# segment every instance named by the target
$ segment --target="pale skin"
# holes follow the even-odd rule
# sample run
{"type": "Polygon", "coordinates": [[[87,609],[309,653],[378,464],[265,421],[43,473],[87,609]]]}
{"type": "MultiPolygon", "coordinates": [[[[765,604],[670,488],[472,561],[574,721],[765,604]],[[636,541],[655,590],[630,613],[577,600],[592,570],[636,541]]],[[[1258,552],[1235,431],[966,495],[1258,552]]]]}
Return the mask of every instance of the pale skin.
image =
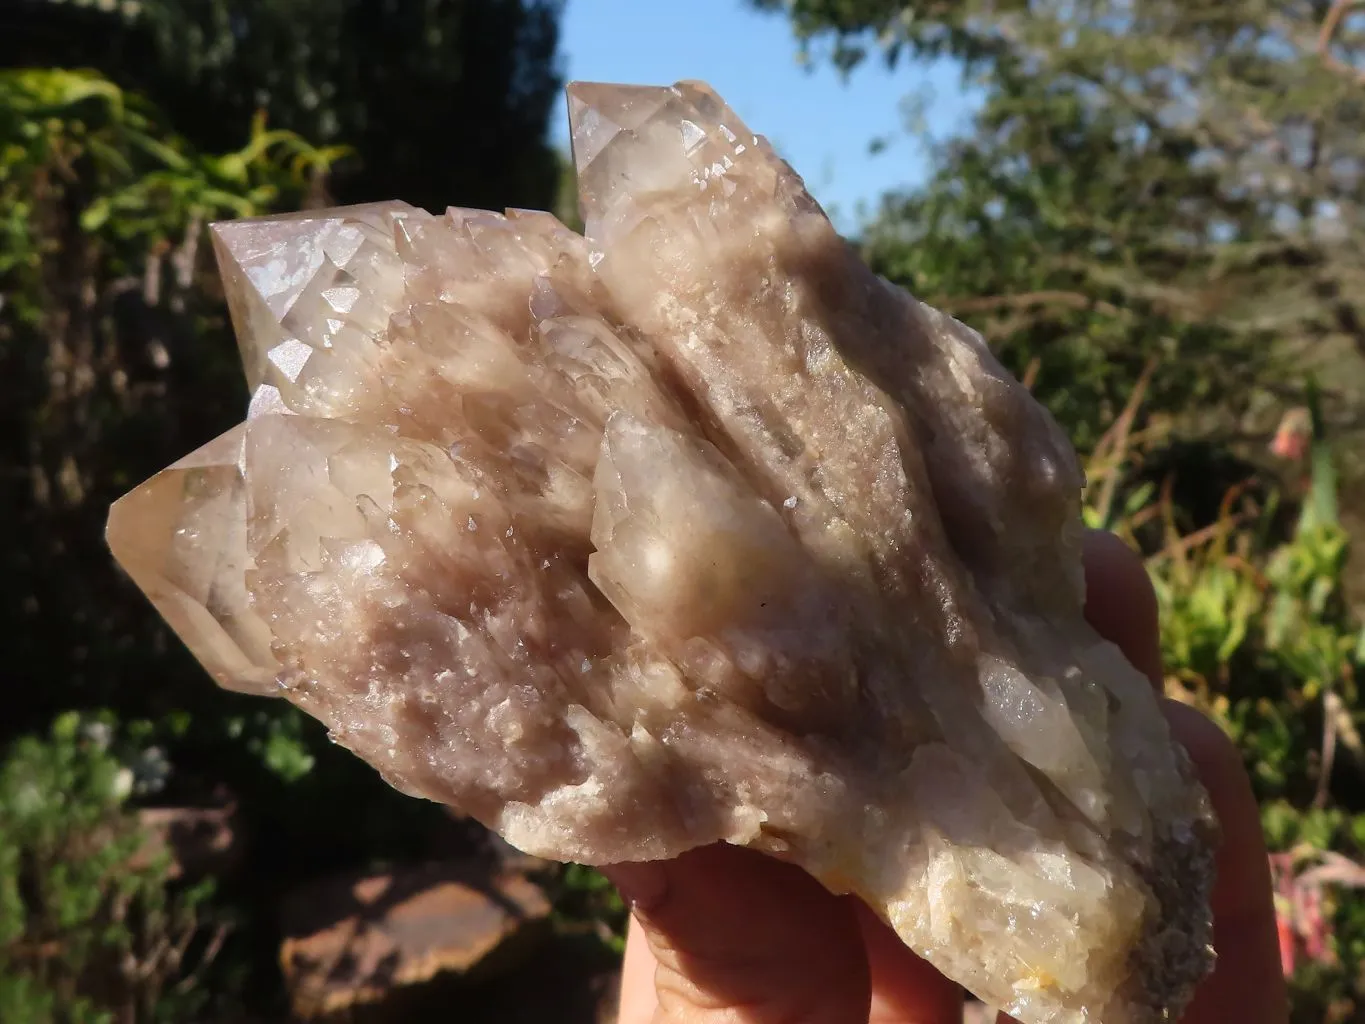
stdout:
{"type": "MultiPolygon", "coordinates": [[[[832,895],[801,870],[747,850],[720,845],[701,849],[666,863],[619,865],[607,870],[633,909],[623,972],[618,1024],[961,1024],[963,992],[909,950],[857,899],[832,895]]],[[[1218,965],[1203,984],[1180,1024],[1283,1024],[1288,1021],[1286,994],[1280,967],[1268,866],[1256,805],[1239,753],[1220,729],[1193,709],[1167,700],[1166,711],[1175,736],[1189,751],[1218,813],[1223,829],[1213,901],[1218,965]]],[[[1139,558],[1111,534],[1093,533],[1086,541],[1087,619],[1160,688],[1162,675],[1155,596],[1139,558]]]]}

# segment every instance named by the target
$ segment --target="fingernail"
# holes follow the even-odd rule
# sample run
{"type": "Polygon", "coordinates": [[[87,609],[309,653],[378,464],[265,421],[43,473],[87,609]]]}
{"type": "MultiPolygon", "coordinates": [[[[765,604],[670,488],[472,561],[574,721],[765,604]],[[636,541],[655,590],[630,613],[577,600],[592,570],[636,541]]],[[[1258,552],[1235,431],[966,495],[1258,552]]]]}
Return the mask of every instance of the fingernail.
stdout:
{"type": "Polygon", "coordinates": [[[667,890],[667,874],[663,866],[656,862],[631,862],[602,867],[601,871],[617,889],[623,899],[634,911],[647,914],[662,902],[667,890]]]}

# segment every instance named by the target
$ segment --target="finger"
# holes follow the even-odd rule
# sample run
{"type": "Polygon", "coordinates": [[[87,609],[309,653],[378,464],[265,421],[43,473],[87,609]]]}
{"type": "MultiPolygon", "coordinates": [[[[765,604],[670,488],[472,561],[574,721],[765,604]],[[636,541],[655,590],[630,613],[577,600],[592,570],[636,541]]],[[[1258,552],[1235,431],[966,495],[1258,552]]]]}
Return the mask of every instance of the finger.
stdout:
{"type": "MultiPolygon", "coordinates": [[[[1211,1024],[1227,1020],[1276,1024],[1287,1020],[1287,1000],[1279,960],[1270,876],[1258,810],[1240,754],[1224,732],[1196,710],[1168,700],[1163,706],[1175,737],[1188,751],[1219,819],[1222,832],[1216,863],[1217,876],[1212,897],[1217,965],[1212,975],[1200,986],[1183,1024],[1211,1024]]],[[[1156,597],[1140,558],[1114,535],[1093,530],[1086,538],[1085,555],[1087,592],[1086,617],[1097,631],[1122,649],[1127,658],[1160,689],[1163,682],[1156,597]]]]}
{"type": "MultiPolygon", "coordinates": [[[[1222,835],[1216,863],[1217,876],[1212,896],[1217,967],[1198,991],[1184,1021],[1188,1024],[1210,1024],[1214,1021],[1279,1022],[1288,1019],[1285,988],[1279,962],[1270,877],[1259,813],[1239,752],[1225,734],[1198,711],[1175,702],[1166,702],[1165,709],[1175,737],[1189,752],[1221,823],[1222,835]]],[[[1097,631],[1120,647],[1131,662],[1161,688],[1163,678],[1155,595],[1140,558],[1111,533],[1091,532],[1086,539],[1087,618],[1097,631]]]]}
{"type": "Polygon", "coordinates": [[[872,991],[869,1024],[961,1024],[964,998],[961,987],[951,982],[927,962],[915,955],[889,927],[861,902],[854,900],[867,958],[872,991]]]}
{"type": "MultiPolygon", "coordinates": [[[[868,1024],[961,1024],[963,997],[962,989],[908,949],[899,937],[867,907],[855,898],[848,897],[861,932],[873,989],[868,1024]]],[[[619,1002],[618,1024],[651,1024],[658,1004],[655,988],[656,961],[639,922],[631,919],[623,964],[619,1002]]]]}
{"type": "Polygon", "coordinates": [[[636,918],[631,916],[628,926],[625,953],[623,958],[618,1005],[617,1024],[650,1024],[658,1007],[658,1001],[655,989],[655,976],[657,964],[648,944],[648,940],[636,918]]]}
{"type": "Polygon", "coordinates": [[[697,850],[669,862],[621,865],[605,870],[631,904],[650,957],[632,949],[631,976],[623,981],[621,1024],[723,1024],[867,1024],[870,999],[868,969],[857,921],[849,901],[834,896],[802,870],[748,850],[721,845],[697,850]],[[652,957],[656,1006],[640,992],[652,957]],[[623,1016],[652,1011],[650,1018],[623,1016]]]}
{"type": "Polygon", "coordinates": [[[1092,627],[1103,637],[1118,646],[1132,664],[1147,676],[1159,690],[1164,683],[1158,620],[1159,614],[1155,593],[1141,557],[1114,534],[1104,531],[1087,531],[1083,550],[1086,590],[1085,615],[1092,627]]]}
{"type": "Polygon", "coordinates": [[[1181,1024],[1221,1024],[1224,1020],[1245,1024],[1284,1024],[1288,1019],[1287,995],[1279,958],[1269,865],[1257,805],[1240,753],[1223,731],[1196,709],[1168,700],[1165,709],[1174,734],[1189,752],[1219,818],[1222,834],[1216,860],[1217,873],[1212,899],[1214,918],[1214,943],[1218,958],[1213,974],[1201,985],[1181,1024]]]}

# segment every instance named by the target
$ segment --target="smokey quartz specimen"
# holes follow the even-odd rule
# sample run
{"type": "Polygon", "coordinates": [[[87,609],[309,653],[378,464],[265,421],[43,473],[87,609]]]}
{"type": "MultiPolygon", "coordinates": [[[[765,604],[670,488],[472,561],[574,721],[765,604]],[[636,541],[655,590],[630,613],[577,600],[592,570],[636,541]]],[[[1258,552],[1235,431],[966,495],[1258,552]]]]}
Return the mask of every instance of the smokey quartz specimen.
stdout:
{"type": "Polygon", "coordinates": [[[216,225],[213,234],[253,396],[247,422],[138,487],[112,508],[108,537],[119,561],[221,685],[291,699],[403,791],[461,808],[533,855],[595,863],[660,858],[723,839],[798,862],[833,890],[856,892],[945,974],[1026,1022],[1150,1022],[1176,1015],[1209,965],[1212,814],[1143,677],[1084,623],[1078,461],[1055,423],[967,328],[876,278],[839,237],[796,175],[705,86],[686,82],[670,89],[576,84],[568,90],[586,238],[544,213],[422,212],[398,202],[216,225]]]}

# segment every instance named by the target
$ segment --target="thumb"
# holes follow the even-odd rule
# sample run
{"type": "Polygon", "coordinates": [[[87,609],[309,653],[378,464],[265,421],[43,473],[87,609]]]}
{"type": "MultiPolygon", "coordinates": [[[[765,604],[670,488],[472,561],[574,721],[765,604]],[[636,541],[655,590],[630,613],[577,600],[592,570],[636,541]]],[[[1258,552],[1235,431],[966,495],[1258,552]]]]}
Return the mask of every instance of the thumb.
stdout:
{"type": "Polygon", "coordinates": [[[694,850],[672,861],[617,865],[603,869],[628,902],[653,955],[653,1000],[647,990],[651,979],[632,976],[629,965],[623,983],[621,1024],[864,1024],[868,1021],[870,997],[869,971],[852,902],[835,896],[800,869],[749,850],[721,845],[694,850]]]}

